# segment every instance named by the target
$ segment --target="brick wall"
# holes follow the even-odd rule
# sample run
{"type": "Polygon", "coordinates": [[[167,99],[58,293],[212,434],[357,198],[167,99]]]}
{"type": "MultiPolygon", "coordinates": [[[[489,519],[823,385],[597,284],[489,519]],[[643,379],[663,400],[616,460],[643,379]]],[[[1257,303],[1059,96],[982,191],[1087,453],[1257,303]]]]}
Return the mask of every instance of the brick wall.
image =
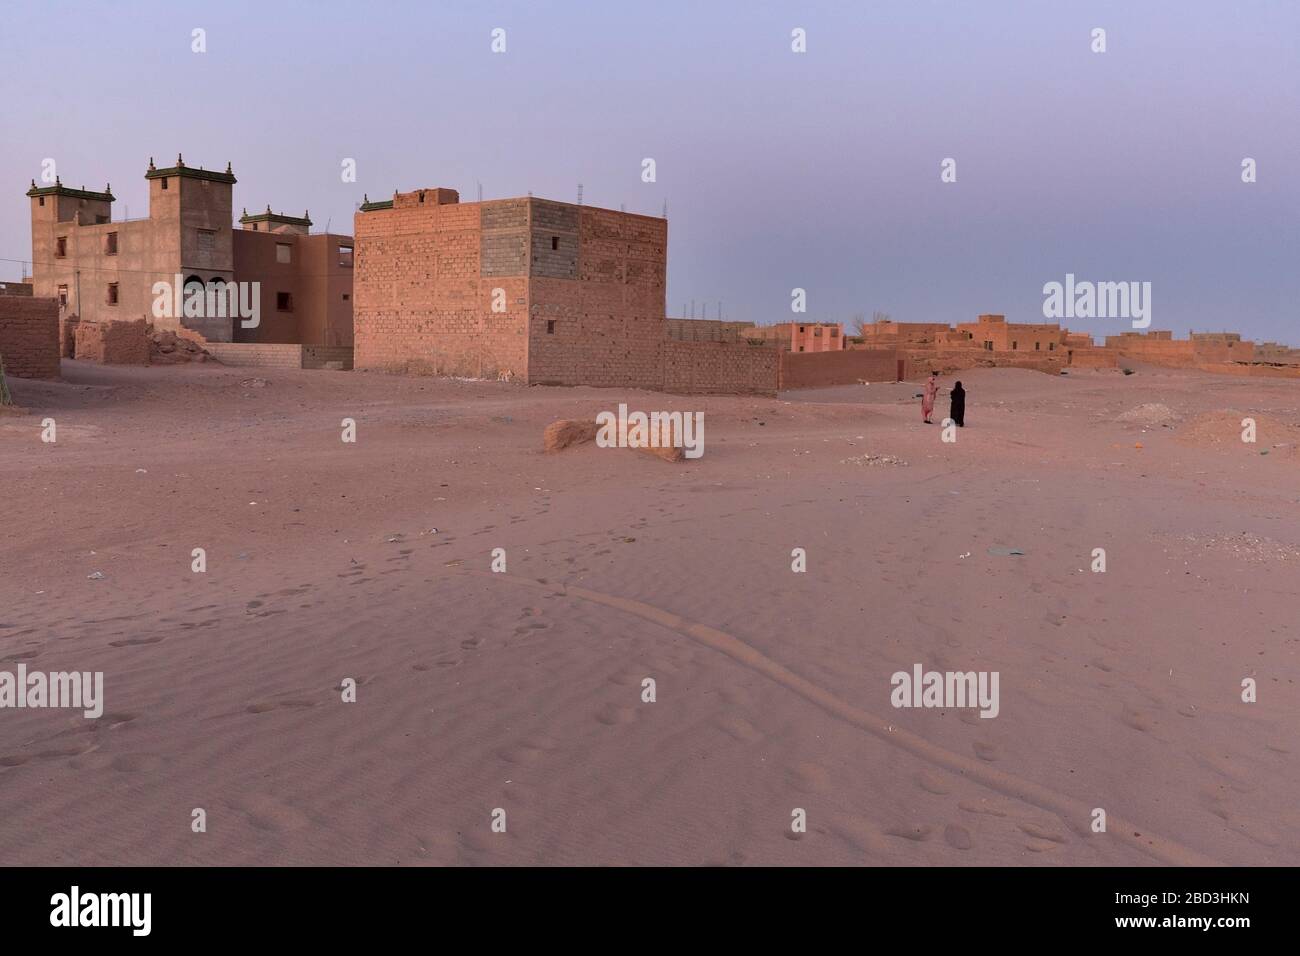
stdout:
{"type": "Polygon", "coordinates": [[[242,367],[297,369],[303,367],[303,346],[295,344],[217,343],[209,343],[204,344],[205,350],[217,361],[227,366],[242,367]]]}
{"type": "Polygon", "coordinates": [[[529,284],[528,379],[530,383],[659,389],[663,386],[666,341],[665,304],[667,220],[595,208],[531,199],[531,228],[533,254],[540,246],[545,258],[533,261],[529,284]],[[576,239],[576,266],[566,243],[576,239]],[[577,278],[563,276],[573,266],[577,278]]]}
{"type": "Polygon", "coordinates": [[[331,364],[336,363],[345,370],[354,368],[354,351],[352,347],[334,346],[316,346],[302,345],[301,367],[305,369],[322,369],[331,364]]]}
{"type": "Polygon", "coordinates": [[[774,349],[742,343],[666,341],[662,347],[662,390],[675,393],[756,394],[774,396],[777,392],[781,353],[774,349]]]}
{"type": "Polygon", "coordinates": [[[719,341],[736,342],[741,340],[743,331],[754,327],[752,323],[701,319],[666,318],[665,322],[667,337],[675,341],[719,341]]]}
{"type": "Polygon", "coordinates": [[[893,349],[852,349],[839,351],[815,352],[780,352],[780,388],[787,389],[818,387],[856,383],[860,381],[877,382],[895,382],[898,376],[898,355],[893,349]]]}
{"type": "Polygon", "coordinates": [[[354,337],[356,367],[493,378],[508,370],[523,378],[527,368],[527,282],[524,250],[527,239],[527,199],[459,204],[444,190],[429,190],[395,196],[393,208],[358,213],[355,218],[354,337]],[[504,309],[493,312],[494,302],[504,309]]]}
{"type": "Polygon", "coordinates": [[[113,364],[149,365],[149,342],[147,322],[143,319],[131,321],[112,321],[106,322],[82,321],[78,323],[75,333],[75,352],[77,359],[113,364]]]}
{"type": "Polygon", "coordinates": [[[19,378],[58,378],[60,374],[60,352],[58,306],[56,299],[15,294],[0,296],[0,356],[3,360],[6,375],[19,378]]]}
{"type": "Polygon", "coordinates": [[[1068,363],[1070,367],[1087,368],[1096,368],[1117,367],[1119,357],[1114,351],[1100,348],[1073,349],[1072,354],[1067,350],[1068,363]]]}

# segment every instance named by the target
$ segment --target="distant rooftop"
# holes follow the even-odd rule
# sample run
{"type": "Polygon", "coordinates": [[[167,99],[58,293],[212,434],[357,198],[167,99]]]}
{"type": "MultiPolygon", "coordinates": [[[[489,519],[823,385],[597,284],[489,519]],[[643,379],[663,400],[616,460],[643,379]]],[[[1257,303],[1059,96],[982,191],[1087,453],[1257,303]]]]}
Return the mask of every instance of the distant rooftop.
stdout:
{"type": "Polygon", "coordinates": [[[176,164],[172,167],[161,169],[157,168],[151,156],[145,179],[155,179],[169,177],[180,177],[219,182],[233,185],[237,182],[229,162],[225,172],[205,170],[202,166],[195,168],[184,164],[182,155],[178,154],[176,164]]]}

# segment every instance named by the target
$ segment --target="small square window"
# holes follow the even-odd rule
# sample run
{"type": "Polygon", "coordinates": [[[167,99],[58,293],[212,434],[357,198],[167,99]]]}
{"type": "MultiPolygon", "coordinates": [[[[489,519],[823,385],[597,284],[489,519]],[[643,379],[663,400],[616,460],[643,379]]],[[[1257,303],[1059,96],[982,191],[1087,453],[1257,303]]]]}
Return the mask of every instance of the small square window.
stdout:
{"type": "Polygon", "coordinates": [[[56,257],[63,258],[67,256],[67,237],[57,237],[56,244],[56,257]]]}
{"type": "Polygon", "coordinates": [[[276,292],[276,311],[289,312],[293,311],[293,305],[292,294],[287,292],[276,292]]]}
{"type": "Polygon", "coordinates": [[[117,305],[119,300],[119,287],[118,283],[109,283],[107,287],[107,295],[106,302],[110,305],[117,305]]]}
{"type": "Polygon", "coordinates": [[[342,300],[346,302],[346,301],[350,301],[351,297],[349,293],[342,293],[342,300]]]}
{"type": "Polygon", "coordinates": [[[276,261],[280,264],[289,264],[292,260],[292,245],[285,243],[276,243],[276,261]]]}
{"type": "Polygon", "coordinates": [[[556,324],[555,320],[547,320],[546,327],[546,334],[554,334],[556,324]]]}

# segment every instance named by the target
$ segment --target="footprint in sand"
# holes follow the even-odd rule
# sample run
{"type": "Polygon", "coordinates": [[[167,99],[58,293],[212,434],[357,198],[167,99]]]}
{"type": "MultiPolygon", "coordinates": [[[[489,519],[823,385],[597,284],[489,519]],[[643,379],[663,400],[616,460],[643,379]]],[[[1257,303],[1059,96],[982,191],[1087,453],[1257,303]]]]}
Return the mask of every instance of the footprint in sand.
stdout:
{"type": "Polygon", "coordinates": [[[287,832],[307,827],[311,821],[304,813],[268,795],[256,794],[244,797],[231,805],[233,809],[242,814],[250,825],[259,830],[275,832],[287,832]]]}
{"type": "Polygon", "coordinates": [[[1007,811],[999,805],[986,799],[979,800],[981,801],[963,800],[959,801],[958,806],[963,811],[1000,817],[1007,817],[1007,811]]]}
{"type": "Polygon", "coordinates": [[[316,702],[308,700],[294,699],[289,700],[257,702],[248,706],[246,712],[254,714],[261,714],[283,708],[292,709],[310,708],[316,706],[316,702]]]}
{"type": "Polygon", "coordinates": [[[479,637],[475,637],[466,639],[460,642],[460,648],[467,650],[473,650],[478,648],[482,644],[483,639],[479,637]]]}
{"type": "Polygon", "coordinates": [[[109,646],[116,647],[138,646],[151,645],[160,643],[166,638],[159,636],[150,638],[135,638],[109,642],[109,646]]]}
{"type": "Polygon", "coordinates": [[[513,764],[535,764],[543,760],[556,749],[554,742],[548,739],[534,739],[526,740],[500,748],[495,751],[496,755],[505,762],[513,764]]]}
{"type": "Polygon", "coordinates": [[[892,826],[884,830],[886,834],[916,842],[926,842],[932,834],[932,828],[928,825],[917,825],[915,826],[892,826]]]}
{"type": "Polygon", "coordinates": [[[126,724],[137,719],[138,715],[133,713],[110,713],[104,715],[92,725],[94,730],[105,729],[112,729],[126,724]]]}
{"type": "Polygon", "coordinates": [[[164,761],[160,756],[144,753],[124,754],[113,758],[109,764],[110,769],[120,772],[131,773],[154,771],[163,765],[164,761]]]}
{"type": "Polygon", "coordinates": [[[1120,719],[1123,724],[1133,729],[1143,732],[1149,732],[1156,723],[1150,715],[1132,708],[1125,707],[1120,719]]]}
{"type": "Polygon", "coordinates": [[[596,718],[600,723],[611,726],[628,723],[635,719],[635,710],[631,706],[604,705],[597,713],[596,718]]]}
{"type": "Polygon", "coordinates": [[[948,824],[944,830],[944,838],[947,843],[954,848],[961,850],[966,850],[971,848],[972,844],[972,840],[969,832],[962,826],[955,824],[948,824]]]}
{"type": "Polygon", "coordinates": [[[63,748],[42,750],[34,755],[38,758],[43,759],[72,758],[84,755],[95,749],[95,745],[87,743],[81,746],[72,746],[63,748]]]}
{"type": "Polygon", "coordinates": [[[1025,844],[1026,849],[1036,853],[1048,852],[1059,848],[1060,844],[1051,841],[1032,839],[1025,844]]]}
{"type": "Polygon", "coordinates": [[[763,734],[751,723],[743,717],[735,716],[728,716],[718,720],[718,726],[728,734],[738,740],[749,743],[756,743],[765,739],[763,734]]]}
{"type": "Polygon", "coordinates": [[[1048,828],[1029,822],[1018,824],[1019,829],[1035,841],[1061,845],[1067,842],[1064,836],[1048,828]]]}
{"type": "Polygon", "coordinates": [[[853,816],[844,816],[833,819],[830,825],[830,830],[833,835],[847,842],[862,853],[874,852],[882,853],[888,851],[889,845],[883,838],[878,828],[870,821],[864,818],[853,816]]]}
{"type": "Polygon", "coordinates": [[[787,770],[787,782],[790,787],[802,793],[821,793],[829,791],[831,787],[830,776],[824,768],[814,763],[801,763],[787,770]]]}
{"type": "Polygon", "coordinates": [[[950,789],[944,782],[940,776],[932,772],[923,770],[919,772],[916,778],[917,784],[924,790],[930,793],[938,795],[945,795],[951,793],[950,789]]]}
{"type": "Polygon", "coordinates": [[[995,761],[1000,758],[1000,749],[995,745],[976,741],[972,744],[975,754],[982,760],[990,762],[995,761]]]}

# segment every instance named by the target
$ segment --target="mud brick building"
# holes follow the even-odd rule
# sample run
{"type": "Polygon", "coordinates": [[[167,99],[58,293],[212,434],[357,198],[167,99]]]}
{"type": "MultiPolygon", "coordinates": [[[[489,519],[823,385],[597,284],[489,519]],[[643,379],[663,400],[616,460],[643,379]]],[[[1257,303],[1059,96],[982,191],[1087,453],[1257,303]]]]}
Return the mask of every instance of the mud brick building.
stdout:
{"type": "Polygon", "coordinates": [[[530,197],[461,204],[455,189],[426,188],[363,204],[355,218],[356,254],[354,322],[356,367],[520,380],[526,383],[704,391],[776,392],[776,365],[771,356],[742,342],[682,342],[669,339],[665,314],[667,222],[663,219],[530,197]]]}
{"type": "Polygon", "coordinates": [[[31,283],[0,283],[0,358],[3,362],[5,375],[17,378],[57,378],[60,374],[60,358],[58,312],[57,302],[53,298],[33,296],[31,283]]]}
{"type": "Polygon", "coordinates": [[[243,217],[238,231],[233,226],[233,187],[237,180],[228,164],[224,172],[189,166],[178,155],[175,166],[159,169],[151,159],[145,177],[149,184],[149,214],[143,219],[112,221],[113,192],[70,188],[61,184],[30,187],[34,295],[58,299],[61,341],[66,351],[75,338],[68,322],[97,323],[143,320],[159,328],[187,329],[213,342],[277,342],[340,346],[351,345],[352,239],[346,235],[308,234],[309,220],[270,213],[243,217]],[[261,325],[247,330],[232,316],[154,316],[155,282],[173,283],[179,274],[184,286],[220,287],[232,282],[260,282],[261,325]]]}
{"type": "Polygon", "coordinates": [[[746,330],[743,334],[750,341],[774,346],[783,350],[795,353],[824,352],[838,352],[845,348],[846,340],[840,323],[792,322],[766,326],[756,326],[746,330]]]}

